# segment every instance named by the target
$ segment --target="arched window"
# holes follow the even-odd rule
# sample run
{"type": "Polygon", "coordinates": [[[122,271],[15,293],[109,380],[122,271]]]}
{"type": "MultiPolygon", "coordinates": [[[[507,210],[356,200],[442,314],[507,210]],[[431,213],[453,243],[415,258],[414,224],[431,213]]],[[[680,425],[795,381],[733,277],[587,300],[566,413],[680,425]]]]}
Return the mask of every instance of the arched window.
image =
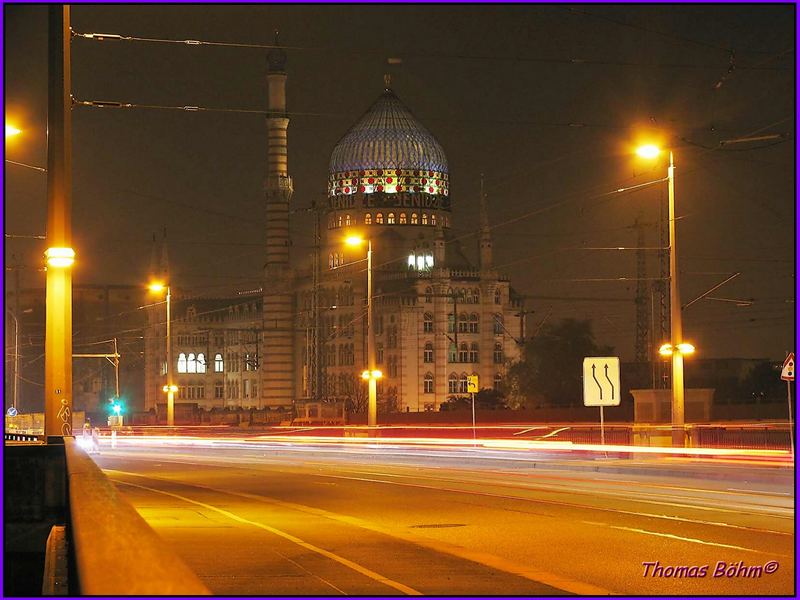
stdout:
{"type": "Polygon", "coordinates": [[[364,224],[367,225],[371,225],[372,223],[372,218],[371,213],[366,213],[364,216],[364,224]]]}
{"type": "Polygon", "coordinates": [[[433,343],[429,342],[425,344],[424,351],[424,363],[434,363],[434,352],[433,343]]]}
{"type": "Polygon", "coordinates": [[[177,368],[178,373],[187,373],[187,361],[185,353],[180,353],[178,357],[177,368]]]}
{"type": "Polygon", "coordinates": [[[337,224],[339,228],[341,228],[343,224],[343,219],[341,213],[337,218],[337,224]]]}
{"type": "Polygon", "coordinates": [[[468,388],[467,381],[467,373],[462,372],[459,378],[458,386],[459,388],[459,393],[467,393],[468,388]]]}
{"type": "Polygon", "coordinates": [[[393,212],[389,212],[387,216],[387,224],[395,224],[395,215],[393,212]]]}
{"type": "Polygon", "coordinates": [[[504,360],[502,343],[497,342],[499,343],[495,343],[494,348],[493,359],[495,364],[502,364],[504,360]]]}
{"type": "Polygon", "coordinates": [[[468,327],[469,333],[478,333],[479,329],[479,319],[477,313],[472,313],[469,317],[469,322],[468,327]]]}
{"type": "Polygon", "coordinates": [[[500,391],[500,390],[502,383],[502,376],[498,373],[499,374],[495,374],[493,382],[493,389],[496,391],[500,391]]]}
{"type": "Polygon", "coordinates": [[[197,366],[196,359],[194,353],[189,353],[187,360],[187,371],[185,372],[192,373],[197,373],[197,366]]]}
{"type": "Polygon", "coordinates": [[[457,362],[457,348],[455,343],[451,342],[448,349],[448,362],[453,363],[457,362]]]}
{"type": "Polygon", "coordinates": [[[417,213],[412,213],[411,216],[411,224],[413,225],[417,225],[419,222],[419,218],[417,213]]]}
{"type": "Polygon", "coordinates": [[[428,223],[428,217],[427,213],[422,213],[422,225],[427,225],[428,223]]]}
{"type": "Polygon", "coordinates": [[[448,394],[454,394],[458,393],[458,377],[455,373],[451,373],[448,378],[448,394]]]}
{"type": "Polygon", "coordinates": [[[495,290],[495,295],[494,300],[495,304],[501,304],[501,292],[499,288],[495,290]]]}
{"type": "Polygon", "coordinates": [[[460,313],[458,316],[458,333],[467,333],[468,329],[468,321],[466,313],[460,313]]]}
{"type": "Polygon", "coordinates": [[[335,227],[335,219],[333,215],[331,215],[328,220],[328,228],[330,229],[335,227]]]}
{"type": "Polygon", "coordinates": [[[448,313],[448,320],[447,329],[448,333],[454,333],[455,331],[455,314],[453,313],[448,313]]]}
{"type": "Polygon", "coordinates": [[[458,362],[465,363],[469,361],[469,351],[468,347],[466,343],[462,342],[460,345],[458,355],[458,362]]]}
{"type": "Polygon", "coordinates": [[[375,220],[376,224],[383,224],[383,214],[381,213],[377,213],[375,217],[375,220]]]}
{"type": "Polygon", "coordinates": [[[429,394],[434,393],[434,379],[432,373],[429,372],[424,375],[424,393],[429,394]]]}
{"type": "Polygon", "coordinates": [[[447,302],[449,303],[453,303],[454,291],[452,287],[448,287],[447,292],[447,302]]]}
{"type": "Polygon", "coordinates": [[[407,217],[406,213],[403,212],[399,214],[399,224],[407,224],[407,217]]]}
{"type": "Polygon", "coordinates": [[[425,292],[425,302],[428,303],[432,302],[432,288],[430,287],[426,287],[425,292]]]}
{"type": "Polygon", "coordinates": [[[432,226],[436,226],[436,214],[431,214],[431,217],[430,222],[432,226]]]}
{"type": "Polygon", "coordinates": [[[426,333],[432,333],[434,329],[433,318],[432,313],[425,313],[423,323],[423,331],[426,333]]]}
{"type": "Polygon", "coordinates": [[[197,357],[197,373],[206,373],[206,365],[204,353],[199,353],[197,357]]]}
{"type": "Polygon", "coordinates": [[[345,217],[345,226],[351,226],[352,223],[350,214],[346,214],[345,217]]]}
{"type": "Polygon", "coordinates": [[[479,363],[479,350],[478,343],[474,342],[470,344],[469,357],[469,363],[479,363]]]}
{"type": "Polygon", "coordinates": [[[333,264],[333,253],[329,253],[329,269],[332,269],[334,265],[333,264]]]}
{"type": "Polygon", "coordinates": [[[214,360],[214,371],[220,373],[224,371],[224,363],[222,355],[223,354],[217,353],[214,360]]]}
{"type": "Polygon", "coordinates": [[[503,332],[503,316],[497,312],[494,316],[494,320],[493,331],[495,335],[501,335],[503,332]]]}

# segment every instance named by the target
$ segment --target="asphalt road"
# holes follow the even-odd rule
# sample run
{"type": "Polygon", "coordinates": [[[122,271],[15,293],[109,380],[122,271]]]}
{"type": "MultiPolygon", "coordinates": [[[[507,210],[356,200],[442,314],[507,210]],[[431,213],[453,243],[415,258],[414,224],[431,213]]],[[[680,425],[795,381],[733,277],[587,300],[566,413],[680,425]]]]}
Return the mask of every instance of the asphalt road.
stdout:
{"type": "Polygon", "coordinates": [[[220,595],[555,595],[559,594],[758,595],[794,593],[794,490],[791,478],[771,476],[774,470],[713,461],[580,459],[574,461],[559,457],[473,449],[434,449],[368,446],[349,448],[267,443],[233,443],[220,447],[203,445],[166,447],[152,443],[103,449],[96,461],[141,514],[214,592],[220,595]]]}

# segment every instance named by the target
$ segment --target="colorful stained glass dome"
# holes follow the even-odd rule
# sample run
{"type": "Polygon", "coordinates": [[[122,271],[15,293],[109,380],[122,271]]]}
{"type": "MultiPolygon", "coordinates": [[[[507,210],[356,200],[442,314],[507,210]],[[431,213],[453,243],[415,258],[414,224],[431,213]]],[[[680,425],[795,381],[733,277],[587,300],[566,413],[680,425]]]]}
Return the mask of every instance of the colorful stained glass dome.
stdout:
{"type": "Polygon", "coordinates": [[[329,195],[382,192],[386,193],[413,192],[448,196],[449,190],[448,164],[444,151],[434,137],[401,102],[391,89],[387,89],[352,128],[341,138],[332,152],[329,171],[329,195]]]}

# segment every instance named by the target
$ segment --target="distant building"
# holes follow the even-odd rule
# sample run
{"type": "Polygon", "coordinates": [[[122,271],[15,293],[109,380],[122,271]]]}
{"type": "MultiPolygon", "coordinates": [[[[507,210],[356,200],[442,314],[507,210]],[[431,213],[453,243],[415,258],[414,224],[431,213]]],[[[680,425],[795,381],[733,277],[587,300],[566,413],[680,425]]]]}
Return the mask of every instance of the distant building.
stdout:
{"type": "MultiPolygon", "coordinates": [[[[374,309],[377,363],[384,376],[377,385],[380,410],[419,411],[436,410],[450,397],[466,394],[468,375],[479,375],[481,388],[499,388],[509,363],[518,359],[525,329],[523,303],[506,278],[494,269],[488,210],[481,188],[462,200],[451,198],[449,165],[444,151],[431,133],[417,120],[386,83],[386,89],[332,150],[325,205],[317,207],[320,246],[308,266],[293,272],[289,269],[289,204],[293,185],[288,173],[285,54],[276,49],[269,54],[268,168],[266,186],[267,234],[265,284],[259,296],[190,300],[173,288],[173,374],[179,389],[177,401],[195,402],[202,407],[290,407],[299,400],[340,400],[359,410],[366,401],[366,385],[359,376],[366,367],[366,248],[346,248],[343,237],[357,233],[371,240],[374,252],[374,309]],[[481,218],[479,235],[457,236],[451,232],[459,201],[480,204],[481,218]],[[462,239],[476,241],[479,260],[474,265],[463,252],[462,239]]],[[[164,403],[165,359],[164,307],[160,304],[149,309],[145,343],[146,365],[146,408],[164,403]]],[[[159,267],[162,277],[169,275],[164,254],[159,267]]]]}

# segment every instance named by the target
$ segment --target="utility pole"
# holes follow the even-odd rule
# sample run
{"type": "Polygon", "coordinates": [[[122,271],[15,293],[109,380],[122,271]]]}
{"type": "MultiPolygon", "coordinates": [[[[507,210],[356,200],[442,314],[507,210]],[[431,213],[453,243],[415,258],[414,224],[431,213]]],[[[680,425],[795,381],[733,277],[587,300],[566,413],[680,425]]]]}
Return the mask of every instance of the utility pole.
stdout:
{"type": "Polygon", "coordinates": [[[45,357],[45,434],[48,442],[60,443],[65,436],[72,436],[72,277],[71,268],[75,254],[71,246],[71,140],[70,5],[50,5],[48,9],[49,20],[48,69],[47,225],[46,232],[47,251],[45,357]]]}

